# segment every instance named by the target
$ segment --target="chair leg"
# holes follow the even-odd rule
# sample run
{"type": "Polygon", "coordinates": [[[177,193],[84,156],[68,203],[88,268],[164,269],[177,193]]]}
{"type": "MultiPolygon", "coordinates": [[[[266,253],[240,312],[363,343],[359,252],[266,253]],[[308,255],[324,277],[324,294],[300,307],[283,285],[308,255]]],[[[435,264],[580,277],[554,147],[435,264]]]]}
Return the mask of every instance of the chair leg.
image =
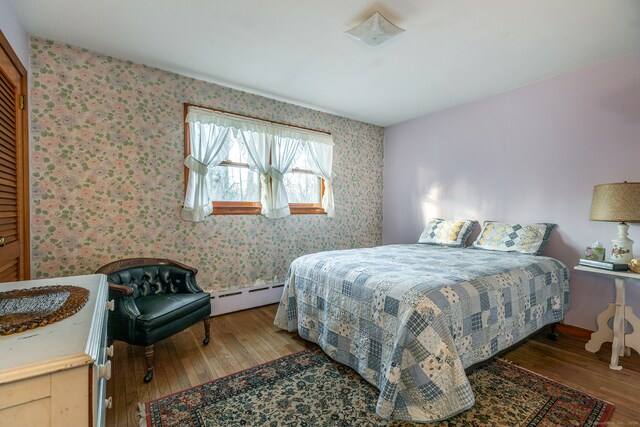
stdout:
{"type": "Polygon", "coordinates": [[[210,342],[210,318],[211,317],[207,316],[203,319],[204,328],[205,332],[205,339],[203,340],[203,344],[206,345],[210,342]]]}
{"type": "Polygon", "coordinates": [[[144,347],[145,357],[145,363],[147,372],[144,378],[144,382],[147,383],[151,381],[153,377],[154,363],[154,345],[152,344],[144,347]]]}

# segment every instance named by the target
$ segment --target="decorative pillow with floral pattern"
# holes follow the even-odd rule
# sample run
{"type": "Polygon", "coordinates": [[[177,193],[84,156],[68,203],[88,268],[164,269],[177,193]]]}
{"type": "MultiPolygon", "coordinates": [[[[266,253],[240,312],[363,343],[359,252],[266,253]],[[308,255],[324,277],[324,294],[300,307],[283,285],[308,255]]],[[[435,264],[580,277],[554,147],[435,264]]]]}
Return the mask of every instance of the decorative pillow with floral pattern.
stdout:
{"type": "Polygon", "coordinates": [[[445,220],[437,218],[433,218],[428,220],[422,233],[419,239],[419,243],[457,247],[464,247],[477,222],[472,220],[445,220]]]}
{"type": "Polygon", "coordinates": [[[472,244],[473,248],[498,251],[518,252],[528,254],[541,255],[556,224],[546,223],[521,224],[505,223],[489,221],[485,221],[481,231],[476,240],[472,244]]]}

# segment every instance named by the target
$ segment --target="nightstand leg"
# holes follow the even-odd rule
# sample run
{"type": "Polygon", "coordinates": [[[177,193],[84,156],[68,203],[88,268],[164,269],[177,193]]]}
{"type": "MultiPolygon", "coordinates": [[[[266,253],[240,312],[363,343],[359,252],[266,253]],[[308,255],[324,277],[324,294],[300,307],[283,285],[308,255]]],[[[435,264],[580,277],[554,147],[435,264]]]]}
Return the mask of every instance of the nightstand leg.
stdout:
{"type": "Polygon", "coordinates": [[[616,305],[612,302],[606,310],[599,314],[597,318],[597,330],[592,334],[590,339],[585,346],[585,349],[590,352],[595,353],[600,350],[603,343],[613,341],[613,330],[608,326],[608,321],[616,315],[616,305]]]}
{"type": "Polygon", "coordinates": [[[634,313],[632,307],[626,305],[625,310],[625,319],[632,327],[634,331],[630,334],[625,335],[625,355],[630,355],[630,350],[633,349],[640,354],[640,320],[634,313]]]}
{"type": "Polygon", "coordinates": [[[625,322],[625,296],[624,279],[616,277],[615,279],[616,289],[615,316],[613,326],[613,335],[612,354],[610,368],[616,370],[620,370],[623,368],[618,365],[619,356],[625,352],[625,331],[626,327],[625,322]]]}

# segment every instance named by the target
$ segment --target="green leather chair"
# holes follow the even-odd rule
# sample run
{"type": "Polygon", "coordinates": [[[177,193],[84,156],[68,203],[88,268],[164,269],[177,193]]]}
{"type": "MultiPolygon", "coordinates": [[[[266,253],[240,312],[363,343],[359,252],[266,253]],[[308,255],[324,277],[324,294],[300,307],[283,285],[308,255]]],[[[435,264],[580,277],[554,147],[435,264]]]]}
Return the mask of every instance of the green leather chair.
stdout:
{"type": "Polygon", "coordinates": [[[208,344],[210,339],[210,317],[211,311],[210,294],[204,292],[197,284],[195,278],[198,270],[172,260],[151,258],[130,258],[116,261],[105,265],[95,272],[107,275],[109,286],[109,298],[115,300],[115,310],[108,315],[108,337],[112,340],[120,340],[130,344],[144,346],[146,367],[145,383],[151,381],[153,376],[154,343],[183,330],[199,321],[203,321],[205,333],[204,344],[208,344]]]}

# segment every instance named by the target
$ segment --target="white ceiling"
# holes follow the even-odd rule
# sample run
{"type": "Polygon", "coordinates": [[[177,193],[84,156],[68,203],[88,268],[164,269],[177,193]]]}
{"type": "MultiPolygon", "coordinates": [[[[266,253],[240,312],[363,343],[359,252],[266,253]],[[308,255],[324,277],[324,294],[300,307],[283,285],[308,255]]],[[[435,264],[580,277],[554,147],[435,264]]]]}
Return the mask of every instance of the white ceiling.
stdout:
{"type": "Polygon", "coordinates": [[[63,42],[116,57],[383,126],[468,102],[626,53],[640,49],[640,0],[386,0],[375,3],[367,0],[11,0],[17,15],[30,34],[63,42]],[[377,47],[368,47],[343,33],[377,9],[406,32],[377,47]]]}

